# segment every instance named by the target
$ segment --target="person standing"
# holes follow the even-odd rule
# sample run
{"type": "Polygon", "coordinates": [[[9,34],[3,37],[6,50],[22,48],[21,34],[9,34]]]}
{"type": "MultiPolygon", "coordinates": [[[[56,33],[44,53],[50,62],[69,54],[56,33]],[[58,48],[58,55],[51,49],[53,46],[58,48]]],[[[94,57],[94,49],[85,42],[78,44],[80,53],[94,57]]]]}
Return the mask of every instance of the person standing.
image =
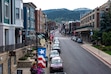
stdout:
{"type": "Polygon", "coordinates": [[[37,72],[37,67],[36,63],[33,63],[32,67],[30,69],[31,74],[36,74],[37,72]]]}

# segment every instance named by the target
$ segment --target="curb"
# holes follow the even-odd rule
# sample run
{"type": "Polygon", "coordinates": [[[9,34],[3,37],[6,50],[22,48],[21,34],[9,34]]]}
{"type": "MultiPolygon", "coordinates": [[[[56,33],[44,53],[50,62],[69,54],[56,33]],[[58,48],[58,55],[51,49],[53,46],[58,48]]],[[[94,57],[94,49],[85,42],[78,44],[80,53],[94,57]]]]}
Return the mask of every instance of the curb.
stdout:
{"type": "Polygon", "coordinates": [[[88,50],[90,49],[84,46],[81,46],[89,52],[96,56],[98,59],[104,63],[110,68],[111,68],[111,63],[110,63],[103,58],[101,57],[97,54],[90,50],[88,50]],[[100,60],[100,59],[101,59],[102,60],[100,60]],[[103,61],[104,61],[105,62],[103,62],[103,61]]]}

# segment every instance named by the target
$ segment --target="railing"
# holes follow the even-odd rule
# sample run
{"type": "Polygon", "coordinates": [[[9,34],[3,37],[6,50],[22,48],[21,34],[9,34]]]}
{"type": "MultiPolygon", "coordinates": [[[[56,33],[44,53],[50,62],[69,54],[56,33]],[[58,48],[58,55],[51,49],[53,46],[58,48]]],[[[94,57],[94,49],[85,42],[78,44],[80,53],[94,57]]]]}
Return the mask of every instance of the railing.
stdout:
{"type": "Polygon", "coordinates": [[[3,46],[0,46],[0,53],[6,52],[9,51],[15,50],[19,48],[26,47],[24,46],[32,45],[32,44],[36,45],[36,41],[26,41],[28,42],[16,44],[3,46]]]}

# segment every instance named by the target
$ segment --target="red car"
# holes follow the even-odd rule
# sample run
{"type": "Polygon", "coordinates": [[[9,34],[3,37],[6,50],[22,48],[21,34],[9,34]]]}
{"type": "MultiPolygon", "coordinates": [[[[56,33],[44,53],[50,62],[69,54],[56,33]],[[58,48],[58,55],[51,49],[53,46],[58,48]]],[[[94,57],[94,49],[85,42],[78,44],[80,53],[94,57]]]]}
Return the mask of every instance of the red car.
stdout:
{"type": "Polygon", "coordinates": [[[57,72],[63,72],[63,64],[61,63],[63,63],[62,59],[58,56],[59,57],[55,57],[51,59],[50,69],[50,73],[57,72]]]}

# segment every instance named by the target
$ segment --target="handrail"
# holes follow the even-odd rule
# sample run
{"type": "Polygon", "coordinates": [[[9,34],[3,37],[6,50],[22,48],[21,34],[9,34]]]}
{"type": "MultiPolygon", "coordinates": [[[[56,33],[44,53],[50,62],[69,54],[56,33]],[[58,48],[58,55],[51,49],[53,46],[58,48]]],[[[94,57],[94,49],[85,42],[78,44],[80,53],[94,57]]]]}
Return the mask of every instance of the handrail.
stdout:
{"type": "Polygon", "coordinates": [[[20,48],[34,44],[35,45],[36,45],[36,41],[26,41],[28,42],[15,44],[10,45],[0,46],[0,53],[11,51],[15,50],[19,48],[20,48]]]}

